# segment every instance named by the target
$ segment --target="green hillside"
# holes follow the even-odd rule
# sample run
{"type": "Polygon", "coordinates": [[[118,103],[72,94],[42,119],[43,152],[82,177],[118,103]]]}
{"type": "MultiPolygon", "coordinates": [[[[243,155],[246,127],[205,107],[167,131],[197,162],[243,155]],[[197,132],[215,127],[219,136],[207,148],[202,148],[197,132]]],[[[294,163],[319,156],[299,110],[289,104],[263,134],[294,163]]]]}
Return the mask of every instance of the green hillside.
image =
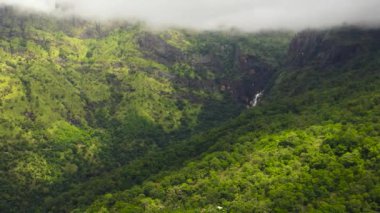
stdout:
{"type": "Polygon", "coordinates": [[[180,169],[165,171],[151,177],[142,184],[134,186],[127,190],[106,194],[87,208],[88,212],[178,212],[375,212],[379,210],[379,187],[380,127],[379,123],[380,109],[380,43],[378,30],[365,31],[353,28],[343,28],[321,32],[311,31],[301,33],[295,37],[290,45],[287,64],[277,74],[276,80],[271,90],[260,106],[244,112],[237,118],[205,134],[193,136],[187,150],[180,152],[180,156],[190,156],[180,169]],[[198,146],[206,146],[198,156],[187,153],[197,151],[198,146]]]}
{"type": "Polygon", "coordinates": [[[283,31],[255,33],[243,33],[232,31],[199,32],[176,28],[155,33],[142,24],[116,21],[99,23],[75,18],[60,19],[38,14],[23,14],[9,7],[0,7],[0,212],[375,212],[380,211],[380,39],[380,31],[347,27],[316,31],[310,30],[295,34],[283,31]],[[262,91],[263,97],[254,100],[262,91]]]}

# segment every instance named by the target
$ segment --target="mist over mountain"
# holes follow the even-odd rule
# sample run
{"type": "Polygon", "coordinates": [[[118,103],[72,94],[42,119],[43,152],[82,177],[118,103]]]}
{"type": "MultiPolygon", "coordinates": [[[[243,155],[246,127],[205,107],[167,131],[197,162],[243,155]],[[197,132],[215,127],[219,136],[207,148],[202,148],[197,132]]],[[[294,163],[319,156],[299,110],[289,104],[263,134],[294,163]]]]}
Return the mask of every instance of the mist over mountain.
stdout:
{"type": "Polygon", "coordinates": [[[201,1],[146,1],[2,0],[0,7],[0,212],[124,212],[128,213],[159,212],[247,212],[380,212],[380,37],[378,1],[325,1],[246,0],[228,1],[205,0],[201,1]]]}
{"type": "Polygon", "coordinates": [[[301,0],[234,0],[195,0],[191,1],[185,0],[142,0],[138,1],[130,0],[79,0],[2,0],[1,3],[8,5],[12,5],[47,13],[54,15],[74,15],[92,19],[102,20],[107,19],[123,19],[143,21],[156,28],[169,27],[194,28],[192,29],[209,30],[235,28],[245,31],[271,30],[276,29],[301,30],[307,28],[315,28],[328,27],[345,24],[354,25],[378,26],[380,22],[380,14],[377,12],[380,7],[380,2],[376,0],[336,0],[332,1],[328,0],[309,1],[301,0]]]}

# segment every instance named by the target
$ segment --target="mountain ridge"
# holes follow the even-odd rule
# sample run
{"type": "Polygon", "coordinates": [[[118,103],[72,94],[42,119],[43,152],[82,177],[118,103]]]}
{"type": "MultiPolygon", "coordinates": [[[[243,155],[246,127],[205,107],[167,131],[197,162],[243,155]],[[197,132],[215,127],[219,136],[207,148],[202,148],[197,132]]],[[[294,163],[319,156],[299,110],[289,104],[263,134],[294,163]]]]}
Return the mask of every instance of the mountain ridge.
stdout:
{"type": "Polygon", "coordinates": [[[379,110],[379,30],[347,27],[299,32],[296,36],[289,32],[273,32],[257,34],[245,34],[222,32],[191,32],[184,30],[170,30],[162,32],[149,32],[137,24],[119,23],[108,25],[96,24],[75,18],[63,20],[34,15],[20,16],[9,7],[0,9],[0,69],[1,115],[0,132],[2,157],[0,207],[4,212],[103,212],[216,212],[223,210],[230,212],[277,211],[378,211],[379,177],[378,170],[379,148],[378,143],[380,128],[378,124],[379,110]],[[256,95],[264,90],[264,95],[257,106],[250,108],[256,95]]]}

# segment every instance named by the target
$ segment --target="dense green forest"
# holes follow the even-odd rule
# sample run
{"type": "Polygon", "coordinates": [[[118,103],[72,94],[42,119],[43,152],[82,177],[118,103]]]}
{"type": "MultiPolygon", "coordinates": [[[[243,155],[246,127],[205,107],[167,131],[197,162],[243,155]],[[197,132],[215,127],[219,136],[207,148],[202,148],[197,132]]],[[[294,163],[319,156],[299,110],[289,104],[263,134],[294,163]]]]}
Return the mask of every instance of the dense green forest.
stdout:
{"type": "Polygon", "coordinates": [[[376,212],[380,210],[380,30],[344,26],[325,30],[309,30],[298,33],[275,31],[256,33],[242,33],[234,30],[202,32],[180,29],[151,31],[143,24],[120,21],[94,22],[74,17],[61,19],[42,15],[20,13],[11,7],[0,7],[0,212],[376,212]]]}

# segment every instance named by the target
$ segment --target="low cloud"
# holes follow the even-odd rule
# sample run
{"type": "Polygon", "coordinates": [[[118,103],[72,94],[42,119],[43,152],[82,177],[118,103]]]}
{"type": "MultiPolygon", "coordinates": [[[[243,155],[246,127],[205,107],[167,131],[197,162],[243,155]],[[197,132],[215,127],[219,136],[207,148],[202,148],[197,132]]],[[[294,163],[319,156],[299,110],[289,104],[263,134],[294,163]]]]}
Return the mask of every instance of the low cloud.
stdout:
{"type": "Polygon", "coordinates": [[[166,27],[171,26],[201,29],[236,28],[246,31],[253,31],[269,29],[287,29],[298,30],[306,28],[311,28],[326,27],[344,24],[360,24],[373,26],[380,24],[380,0],[0,0],[0,3],[21,7],[47,13],[59,15],[75,15],[87,18],[98,19],[102,20],[109,19],[117,19],[140,20],[157,27],[166,27]]]}

